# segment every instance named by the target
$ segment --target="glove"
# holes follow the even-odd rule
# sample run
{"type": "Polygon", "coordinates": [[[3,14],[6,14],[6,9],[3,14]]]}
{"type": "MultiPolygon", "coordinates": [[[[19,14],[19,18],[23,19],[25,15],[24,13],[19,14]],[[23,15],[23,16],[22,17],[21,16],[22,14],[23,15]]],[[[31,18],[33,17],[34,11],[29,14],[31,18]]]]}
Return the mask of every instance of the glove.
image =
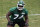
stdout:
{"type": "Polygon", "coordinates": [[[13,24],[13,21],[8,22],[11,24],[13,24]]]}
{"type": "Polygon", "coordinates": [[[25,26],[29,26],[29,24],[27,23],[25,23],[25,26]]]}

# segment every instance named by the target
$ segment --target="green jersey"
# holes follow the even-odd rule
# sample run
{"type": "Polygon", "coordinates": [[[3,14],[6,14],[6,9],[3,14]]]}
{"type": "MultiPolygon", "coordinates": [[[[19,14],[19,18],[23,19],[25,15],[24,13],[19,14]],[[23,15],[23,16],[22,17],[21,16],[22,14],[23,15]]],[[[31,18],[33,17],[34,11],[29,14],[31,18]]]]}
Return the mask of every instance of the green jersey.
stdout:
{"type": "Polygon", "coordinates": [[[10,9],[9,12],[13,13],[9,16],[11,16],[10,19],[11,21],[15,21],[16,19],[19,20],[17,19],[24,20],[23,17],[24,19],[24,16],[28,14],[28,12],[25,8],[21,11],[18,10],[17,7],[14,7],[10,9]]]}

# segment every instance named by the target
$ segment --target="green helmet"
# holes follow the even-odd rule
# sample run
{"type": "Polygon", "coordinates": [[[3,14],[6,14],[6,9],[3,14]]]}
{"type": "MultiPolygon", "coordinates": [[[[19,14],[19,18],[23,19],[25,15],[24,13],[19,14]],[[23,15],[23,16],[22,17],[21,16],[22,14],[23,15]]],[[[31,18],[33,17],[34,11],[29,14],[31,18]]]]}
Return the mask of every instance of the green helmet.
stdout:
{"type": "Polygon", "coordinates": [[[23,5],[21,6],[25,5],[23,1],[19,1],[18,4],[19,5],[23,5]]]}
{"type": "Polygon", "coordinates": [[[22,1],[18,1],[17,8],[19,8],[19,6],[22,6],[22,8],[18,10],[23,10],[25,3],[22,1]]]}

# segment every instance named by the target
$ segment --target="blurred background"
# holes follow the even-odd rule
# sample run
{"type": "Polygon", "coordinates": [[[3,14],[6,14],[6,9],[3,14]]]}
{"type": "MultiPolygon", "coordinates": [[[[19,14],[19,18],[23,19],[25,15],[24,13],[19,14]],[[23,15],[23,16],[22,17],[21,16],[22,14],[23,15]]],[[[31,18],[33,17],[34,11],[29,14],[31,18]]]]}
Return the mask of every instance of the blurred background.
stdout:
{"type": "MultiPolygon", "coordinates": [[[[25,3],[26,4],[25,7],[28,11],[29,23],[29,27],[40,27],[40,0],[23,0],[25,3]]],[[[17,2],[20,0],[0,0],[0,27],[7,27],[7,21],[6,17],[5,17],[7,13],[11,7],[16,7],[17,6],[17,2]]],[[[18,26],[16,23],[15,27],[19,27],[18,26]]]]}

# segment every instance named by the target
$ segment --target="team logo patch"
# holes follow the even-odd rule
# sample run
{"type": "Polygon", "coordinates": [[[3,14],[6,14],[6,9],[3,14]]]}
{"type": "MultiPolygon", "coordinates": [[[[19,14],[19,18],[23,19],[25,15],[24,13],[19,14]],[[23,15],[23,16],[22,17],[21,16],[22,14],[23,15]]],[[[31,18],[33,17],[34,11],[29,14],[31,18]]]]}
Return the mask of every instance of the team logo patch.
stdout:
{"type": "Polygon", "coordinates": [[[14,14],[15,16],[20,14],[14,14]]]}
{"type": "Polygon", "coordinates": [[[26,13],[21,13],[24,14],[26,13]]]}

